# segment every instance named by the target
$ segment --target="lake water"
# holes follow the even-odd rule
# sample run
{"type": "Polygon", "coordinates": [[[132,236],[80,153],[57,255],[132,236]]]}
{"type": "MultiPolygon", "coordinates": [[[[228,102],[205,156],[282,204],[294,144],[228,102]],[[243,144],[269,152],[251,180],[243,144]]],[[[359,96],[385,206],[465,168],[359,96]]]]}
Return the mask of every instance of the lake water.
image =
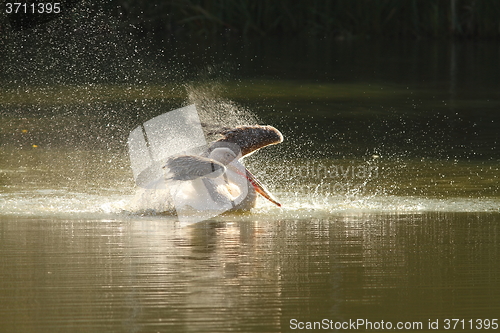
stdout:
{"type": "Polygon", "coordinates": [[[345,323],[359,322],[355,330],[382,330],[382,322],[424,332],[437,326],[441,332],[452,326],[463,332],[478,327],[493,329],[500,318],[500,226],[499,67],[500,47],[498,43],[299,40],[182,43],[178,41],[148,43],[128,40],[126,45],[101,43],[97,33],[88,46],[79,38],[35,44],[26,36],[7,39],[0,99],[0,325],[5,332],[289,332],[320,322],[323,328],[334,331],[345,323]],[[186,227],[174,216],[137,208],[134,184],[125,145],[129,131],[148,119],[191,102],[197,102],[202,119],[220,125],[255,121],[276,126],[284,133],[285,143],[265,149],[247,159],[247,167],[262,180],[283,204],[282,209],[262,200],[250,213],[221,215],[186,227]],[[85,53],[99,48],[93,59],[85,53]]]}

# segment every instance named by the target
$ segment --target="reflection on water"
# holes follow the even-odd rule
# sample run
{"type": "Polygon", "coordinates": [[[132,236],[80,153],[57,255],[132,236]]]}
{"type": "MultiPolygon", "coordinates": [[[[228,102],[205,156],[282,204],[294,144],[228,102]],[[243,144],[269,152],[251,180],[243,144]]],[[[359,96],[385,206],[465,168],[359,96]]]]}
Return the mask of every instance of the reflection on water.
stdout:
{"type": "Polygon", "coordinates": [[[376,214],[333,214],[326,218],[254,220],[238,221],[233,217],[183,228],[159,218],[143,218],[100,220],[77,220],[14,218],[0,219],[0,267],[0,319],[5,331],[42,332],[65,331],[185,332],[194,331],[216,332],[233,331],[280,332],[289,330],[290,320],[314,321],[326,318],[336,321],[361,318],[377,321],[424,321],[448,318],[495,318],[499,312],[500,281],[499,214],[470,213],[376,214]]]}

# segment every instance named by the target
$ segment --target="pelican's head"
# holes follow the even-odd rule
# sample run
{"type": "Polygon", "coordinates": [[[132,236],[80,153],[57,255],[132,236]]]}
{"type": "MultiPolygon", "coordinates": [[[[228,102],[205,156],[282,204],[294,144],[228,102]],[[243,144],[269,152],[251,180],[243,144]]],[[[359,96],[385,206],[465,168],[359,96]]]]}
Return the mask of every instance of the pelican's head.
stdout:
{"type": "Polygon", "coordinates": [[[238,157],[236,153],[231,149],[226,147],[218,147],[220,148],[216,148],[210,152],[209,157],[210,158],[225,165],[227,165],[238,159],[238,157]]]}

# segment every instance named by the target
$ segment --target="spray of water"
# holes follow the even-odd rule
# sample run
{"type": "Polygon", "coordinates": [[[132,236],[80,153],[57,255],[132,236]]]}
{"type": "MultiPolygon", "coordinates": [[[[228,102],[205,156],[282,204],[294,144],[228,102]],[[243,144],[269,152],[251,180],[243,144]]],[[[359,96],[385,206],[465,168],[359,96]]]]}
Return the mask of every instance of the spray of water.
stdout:
{"type": "MultiPolygon", "coordinates": [[[[206,65],[202,68],[183,63],[175,57],[176,49],[151,54],[144,36],[139,39],[133,36],[138,29],[113,20],[88,1],[82,1],[72,12],[72,20],[61,19],[24,31],[8,31],[0,36],[2,66],[0,92],[0,214],[30,214],[93,213],[103,211],[107,213],[157,214],[168,210],[154,192],[130,203],[135,190],[125,145],[129,132],[138,125],[156,116],[183,105],[196,104],[208,143],[218,137],[213,132],[219,128],[263,123],[249,108],[224,97],[229,81],[224,79],[225,71],[221,66],[206,65]],[[172,56],[165,63],[166,52],[172,56]]],[[[278,208],[262,199],[254,213],[292,217],[341,211],[420,211],[424,210],[481,211],[499,208],[496,200],[476,200],[471,196],[455,200],[429,195],[429,184],[442,184],[448,178],[431,172],[418,183],[408,181],[405,176],[409,170],[401,163],[386,164],[384,155],[379,161],[370,155],[364,160],[324,159],[323,147],[310,139],[316,129],[297,118],[295,122],[289,119],[283,126],[270,122],[284,133],[284,144],[267,148],[246,159],[246,165],[282,202],[284,208],[278,208]]],[[[471,193],[479,193],[471,183],[476,183],[498,194],[498,185],[473,176],[477,170],[465,166],[458,180],[467,178],[471,193]]],[[[490,170],[498,173],[498,166],[490,170]]]]}
{"type": "Polygon", "coordinates": [[[196,105],[200,119],[205,128],[207,136],[212,132],[224,127],[234,127],[240,125],[251,125],[260,123],[257,116],[251,111],[231,100],[223,98],[224,90],[224,86],[216,80],[211,81],[197,82],[185,85],[188,103],[196,105]]]}

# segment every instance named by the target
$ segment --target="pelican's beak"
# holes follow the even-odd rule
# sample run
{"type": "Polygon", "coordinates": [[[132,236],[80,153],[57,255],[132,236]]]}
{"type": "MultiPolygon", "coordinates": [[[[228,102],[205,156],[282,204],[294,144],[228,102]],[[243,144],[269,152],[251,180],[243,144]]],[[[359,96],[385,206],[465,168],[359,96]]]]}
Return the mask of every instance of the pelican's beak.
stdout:
{"type": "Polygon", "coordinates": [[[278,206],[279,207],[281,207],[281,204],[275,200],[273,196],[255,176],[245,167],[246,174],[245,176],[259,194],[260,194],[271,202],[278,206]]]}

